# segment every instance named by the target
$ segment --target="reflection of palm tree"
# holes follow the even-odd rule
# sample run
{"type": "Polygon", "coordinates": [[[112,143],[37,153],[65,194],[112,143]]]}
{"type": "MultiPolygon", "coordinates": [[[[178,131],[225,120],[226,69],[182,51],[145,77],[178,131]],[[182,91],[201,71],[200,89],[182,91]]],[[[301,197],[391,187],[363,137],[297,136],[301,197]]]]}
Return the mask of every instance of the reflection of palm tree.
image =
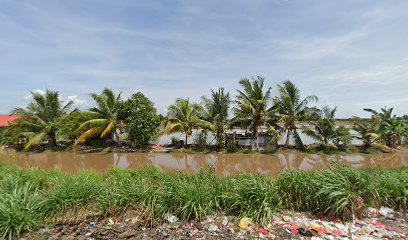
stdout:
{"type": "Polygon", "coordinates": [[[329,160],[317,154],[309,154],[311,155],[302,156],[301,159],[298,169],[303,170],[315,170],[319,169],[323,166],[328,166],[329,162],[329,160]],[[304,162],[307,162],[308,166],[309,164],[309,169],[304,169],[304,167],[301,167],[304,162]]]}

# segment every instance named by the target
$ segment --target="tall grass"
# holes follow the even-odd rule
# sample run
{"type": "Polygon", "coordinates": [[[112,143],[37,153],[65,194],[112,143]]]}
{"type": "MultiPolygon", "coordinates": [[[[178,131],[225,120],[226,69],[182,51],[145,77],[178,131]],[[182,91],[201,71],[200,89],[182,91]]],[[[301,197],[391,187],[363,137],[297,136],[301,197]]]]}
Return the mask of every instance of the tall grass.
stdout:
{"type": "Polygon", "coordinates": [[[3,237],[13,238],[23,232],[34,229],[38,224],[57,216],[62,216],[68,212],[84,209],[100,215],[120,214],[130,209],[138,209],[160,219],[166,214],[172,214],[182,219],[201,219],[208,215],[223,212],[237,216],[246,216],[265,223],[272,218],[274,213],[279,210],[309,211],[318,214],[332,215],[347,218],[360,214],[362,209],[367,206],[386,206],[401,210],[407,209],[408,191],[408,168],[384,170],[386,169],[358,170],[342,166],[332,169],[311,172],[293,171],[284,172],[276,178],[246,174],[223,178],[218,176],[212,171],[205,171],[196,175],[163,173],[152,167],[135,170],[126,170],[114,168],[102,175],[87,171],[73,175],[69,175],[56,171],[47,171],[36,169],[20,169],[0,164],[0,231],[3,237]]]}
{"type": "Polygon", "coordinates": [[[40,191],[29,184],[17,187],[9,192],[1,190],[0,195],[1,195],[0,202],[0,238],[7,238],[12,239],[25,231],[33,230],[43,217],[43,208],[44,206],[40,191]]]}

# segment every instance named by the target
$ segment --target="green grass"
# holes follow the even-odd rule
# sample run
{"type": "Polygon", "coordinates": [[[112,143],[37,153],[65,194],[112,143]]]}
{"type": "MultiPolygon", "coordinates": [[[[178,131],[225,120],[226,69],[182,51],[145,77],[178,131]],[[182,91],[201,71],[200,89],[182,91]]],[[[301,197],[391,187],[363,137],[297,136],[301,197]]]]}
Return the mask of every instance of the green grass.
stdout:
{"type": "Polygon", "coordinates": [[[82,210],[89,211],[97,215],[111,215],[120,214],[131,209],[140,210],[158,219],[167,214],[172,214],[182,219],[201,219],[209,215],[223,212],[232,215],[249,217],[261,222],[268,222],[275,212],[283,210],[304,211],[347,218],[361,214],[362,209],[367,206],[387,206],[399,210],[407,209],[408,195],[408,167],[397,169],[383,169],[357,170],[342,166],[331,169],[310,172],[288,171],[275,178],[246,174],[222,178],[216,175],[212,169],[195,175],[163,173],[152,167],[147,167],[135,170],[126,170],[114,168],[101,176],[89,170],[74,175],[70,175],[57,171],[48,171],[36,169],[21,169],[0,163],[0,231],[3,238],[14,238],[23,232],[32,230],[40,224],[62,216],[82,210]]]}

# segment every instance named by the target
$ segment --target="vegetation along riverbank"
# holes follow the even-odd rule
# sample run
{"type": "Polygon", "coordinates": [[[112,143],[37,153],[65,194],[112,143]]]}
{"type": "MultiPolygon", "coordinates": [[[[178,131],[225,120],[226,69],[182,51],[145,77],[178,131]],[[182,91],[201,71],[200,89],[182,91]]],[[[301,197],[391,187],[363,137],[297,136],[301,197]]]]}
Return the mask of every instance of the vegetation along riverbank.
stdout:
{"type": "Polygon", "coordinates": [[[158,114],[153,102],[140,92],[136,92],[127,99],[122,99],[121,94],[106,88],[100,94],[90,93],[95,105],[87,110],[75,109],[72,102],[62,102],[59,97],[59,92],[48,90],[44,93],[32,92],[32,100],[27,107],[15,108],[11,113],[10,121],[0,128],[0,142],[18,149],[28,151],[88,149],[92,150],[141,151],[156,151],[158,138],[168,135],[169,141],[164,144],[174,149],[170,151],[198,152],[221,151],[226,153],[252,151],[269,153],[275,151],[278,147],[293,148],[303,151],[344,152],[389,152],[401,145],[407,143],[408,129],[408,115],[396,116],[393,112],[393,108],[382,108],[381,110],[363,109],[371,114],[370,118],[354,117],[346,120],[336,118],[337,107],[315,107],[319,97],[313,95],[302,97],[300,90],[292,81],[286,81],[276,86],[278,93],[272,97],[272,89],[262,76],[251,78],[244,78],[239,81],[240,86],[234,98],[222,88],[211,90],[210,96],[203,96],[200,103],[191,101],[187,98],[177,98],[175,102],[168,107],[166,116],[158,114]],[[310,142],[305,144],[305,138],[310,142]]]}
{"type": "MultiPolygon", "coordinates": [[[[34,169],[22,169],[2,163],[0,170],[0,189],[2,198],[0,200],[0,231],[3,237],[16,237],[25,232],[48,226],[47,224],[60,224],[71,220],[71,225],[92,220],[97,221],[98,227],[103,227],[98,221],[104,219],[109,222],[109,217],[120,218],[130,211],[136,211],[139,218],[144,218],[143,222],[150,224],[150,229],[163,223],[164,219],[179,219],[187,222],[204,220],[211,216],[220,215],[251,218],[257,225],[266,227],[273,223],[277,213],[285,211],[305,212],[328,217],[337,217],[344,220],[360,219],[368,207],[378,208],[382,206],[392,208],[402,216],[406,216],[408,204],[408,168],[357,170],[342,166],[326,170],[306,172],[298,171],[287,171],[275,178],[246,174],[228,177],[219,177],[209,170],[195,175],[182,173],[176,174],[163,173],[151,167],[134,170],[112,169],[102,175],[88,170],[72,175],[55,170],[49,171],[34,169]]],[[[115,231],[111,224],[104,225],[104,229],[108,231],[115,231]]],[[[75,231],[76,236],[81,235],[81,230],[75,231]]],[[[343,231],[340,235],[349,233],[343,231]]],[[[213,227],[214,232],[219,231],[213,227]]]]}

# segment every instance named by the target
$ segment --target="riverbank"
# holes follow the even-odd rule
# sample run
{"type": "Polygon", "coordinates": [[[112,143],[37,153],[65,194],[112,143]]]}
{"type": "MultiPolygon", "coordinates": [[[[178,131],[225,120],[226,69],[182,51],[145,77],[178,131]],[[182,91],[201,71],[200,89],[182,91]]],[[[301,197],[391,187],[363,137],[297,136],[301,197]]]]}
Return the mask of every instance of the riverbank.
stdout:
{"type": "Polygon", "coordinates": [[[92,146],[80,145],[74,147],[70,145],[66,146],[63,145],[55,147],[50,147],[46,145],[40,145],[28,151],[23,150],[22,146],[4,146],[5,149],[12,149],[21,152],[33,153],[50,152],[66,152],[89,153],[130,153],[134,152],[145,153],[175,153],[198,154],[209,154],[213,153],[234,154],[240,153],[245,154],[273,154],[290,151],[297,151],[303,153],[330,154],[352,154],[356,153],[369,154],[375,154],[408,151],[408,145],[401,145],[394,149],[389,148],[381,145],[374,145],[368,148],[360,145],[351,145],[345,149],[333,150],[322,149],[317,145],[308,145],[303,149],[299,149],[293,146],[288,147],[280,146],[275,150],[264,150],[258,151],[249,149],[239,148],[235,151],[229,151],[226,149],[218,149],[214,146],[208,147],[202,149],[192,145],[185,147],[158,144],[154,145],[149,145],[142,148],[138,148],[127,145],[109,144],[111,145],[92,146]]]}
{"type": "Polygon", "coordinates": [[[211,171],[206,171],[196,175],[163,173],[151,167],[134,170],[126,170],[114,168],[102,175],[91,171],[85,171],[72,175],[55,170],[22,169],[2,164],[0,170],[1,197],[0,202],[0,230],[6,237],[19,235],[25,232],[58,223],[58,219],[81,215],[83,218],[106,219],[110,217],[121,217],[129,211],[143,212],[144,222],[161,222],[168,216],[174,216],[184,223],[195,221],[201,222],[209,216],[220,215],[251,218],[257,225],[266,227],[273,222],[276,213],[289,210],[296,212],[308,212],[314,215],[331,216],[346,220],[354,217],[361,218],[364,214],[364,208],[386,206],[401,212],[402,216],[406,215],[408,199],[408,167],[396,169],[353,169],[342,166],[327,170],[306,172],[298,171],[287,171],[275,178],[249,174],[227,177],[219,177],[211,171]]]}

